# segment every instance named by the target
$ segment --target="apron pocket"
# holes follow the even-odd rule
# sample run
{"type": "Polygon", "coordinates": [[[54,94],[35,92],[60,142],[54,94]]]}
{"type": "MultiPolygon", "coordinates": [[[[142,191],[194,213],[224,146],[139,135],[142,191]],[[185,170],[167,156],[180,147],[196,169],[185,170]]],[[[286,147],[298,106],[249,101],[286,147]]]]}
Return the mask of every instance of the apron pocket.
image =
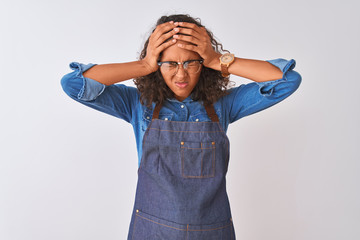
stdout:
{"type": "Polygon", "coordinates": [[[235,234],[233,224],[231,219],[228,220],[223,222],[222,222],[209,225],[197,225],[189,226],[188,234],[188,238],[186,239],[207,240],[235,240],[235,234]]]}
{"type": "Polygon", "coordinates": [[[132,237],[131,240],[182,240],[186,239],[193,240],[234,240],[235,236],[233,224],[231,218],[226,221],[212,224],[196,225],[190,225],[180,224],[168,221],[143,212],[138,210],[136,214],[132,237]]]}
{"type": "Polygon", "coordinates": [[[137,210],[134,224],[134,228],[132,236],[132,240],[170,240],[168,239],[175,240],[181,240],[185,239],[186,235],[187,226],[175,223],[162,219],[156,217],[137,210]]]}
{"type": "Polygon", "coordinates": [[[215,142],[181,142],[181,152],[182,176],[185,178],[209,178],[215,176],[215,142]]]}
{"type": "Polygon", "coordinates": [[[234,240],[235,236],[233,224],[231,218],[226,221],[212,224],[198,225],[190,225],[180,224],[162,219],[138,210],[137,210],[133,229],[132,240],[182,240],[186,239],[193,240],[234,240]]]}

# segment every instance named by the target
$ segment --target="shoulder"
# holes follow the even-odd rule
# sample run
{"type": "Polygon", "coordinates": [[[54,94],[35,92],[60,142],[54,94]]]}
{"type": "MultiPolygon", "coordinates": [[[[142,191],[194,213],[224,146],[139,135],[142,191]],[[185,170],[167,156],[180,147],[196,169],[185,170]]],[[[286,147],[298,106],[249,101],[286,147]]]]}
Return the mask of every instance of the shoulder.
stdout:
{"type": "Polygon", "coordinates": [[[241,84],[241,85],[227,89],[225,90],[226,94],[227,95],[222,96],[217,102],[218,104],[223,103],[221,104],[228,103],[232,102],[237,95],[241,93],[246,88],[246,84],[241,84]]]}
{"type": "Polygon", "coordinates": [[[140,96],[140,93],[136,87],[130,86],[123,84],[117,83],[119,84],[115,84],[107,86],[106,85],[105,91],[108,91],[119,95],[118,97],[124,98],[128,98],[131,100],[135,100],[133,101],[139,100],[140,96]]]}

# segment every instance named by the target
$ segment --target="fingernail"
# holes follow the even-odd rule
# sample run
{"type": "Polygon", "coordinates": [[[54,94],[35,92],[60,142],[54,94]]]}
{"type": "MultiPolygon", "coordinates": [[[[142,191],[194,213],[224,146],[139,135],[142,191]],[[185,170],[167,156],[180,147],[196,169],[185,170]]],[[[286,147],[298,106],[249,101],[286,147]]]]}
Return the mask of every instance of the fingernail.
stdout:
{"type": "Polygon", "coordinates": [[[175,22],[171,21],[169,22],[172,24],[175,22]]]}
{"type": "Polygon", "coordinates": [[[177,26],[177,25],[180,23],[176,22],[173,24],[177,26]]]}
{"type": "Polygon", "coordinates": [[[174,31],[177,32],[179,31],[179,28],[174,28],[174,31]]]}
{"type": "Polygon", "coordinates": [[[183,25],[183,22],[180,22],[179,25],[183,25]]]}
{"type": "Polygon", "coordinates": [[[176,41],[176,39],[174,39],[171,41],[175,43],[176,41]]]}
{"type": "Polygon", "coordinates": [[[178,38],[178,35],[173,35],[174,38],[178,38]]]}
{"type": "Polygon", "coordinates": [[[182,44],[178,44],[179,47],[183,47],[183,45],[182,44]]]}

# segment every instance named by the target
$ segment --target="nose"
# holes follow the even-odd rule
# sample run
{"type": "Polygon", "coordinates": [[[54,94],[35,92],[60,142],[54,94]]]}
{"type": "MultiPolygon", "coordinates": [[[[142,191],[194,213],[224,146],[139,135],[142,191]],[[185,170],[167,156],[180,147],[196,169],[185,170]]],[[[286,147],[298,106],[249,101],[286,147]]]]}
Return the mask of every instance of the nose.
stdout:
{"type": "Polygon", "coordinates": [[[178,64],[178,66],[177,71],[174,75],[180,78],[182,78],[186,76],[187,72],[184,68],[183,65],[184,64],[178,64]]]}

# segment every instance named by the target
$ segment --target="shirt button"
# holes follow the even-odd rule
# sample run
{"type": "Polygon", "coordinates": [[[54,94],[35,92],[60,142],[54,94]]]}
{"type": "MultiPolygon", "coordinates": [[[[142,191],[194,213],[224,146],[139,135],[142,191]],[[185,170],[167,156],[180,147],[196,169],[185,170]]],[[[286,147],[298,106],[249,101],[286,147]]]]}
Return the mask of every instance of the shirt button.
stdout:
{"type": "Polygon", "coordinates": [[[184,105],[181,105],[181,108],[184,108],[184,105]]]}
{"type": "Polygon", "coordinates": [[[197,122],[200,120],[198,119],[194,120],[197,122]]]}
{"type": "Polygon", "coordinates": [[[167,121],[169,119],[167,118],[163,119],[167,121]]]}
{"type": "Polygon", "coordinates": [[[151,117],[147,116],[146,118],[149,119],[151,117]]]}

